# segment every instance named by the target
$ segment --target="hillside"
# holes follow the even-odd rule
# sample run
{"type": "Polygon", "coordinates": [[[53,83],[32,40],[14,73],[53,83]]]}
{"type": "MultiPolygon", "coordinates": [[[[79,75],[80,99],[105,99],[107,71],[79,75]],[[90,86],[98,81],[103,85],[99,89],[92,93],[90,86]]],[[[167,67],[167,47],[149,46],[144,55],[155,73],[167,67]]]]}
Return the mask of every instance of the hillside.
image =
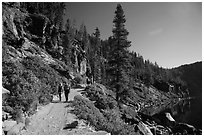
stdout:
{"type": "Polygon", "coordinates": [[[190,96],[194,96],[199,97],[202,95],[202,62],[198,62],[190,64],[186,65],[183,65],[179,67],[172,69],[173,73],[174,71],[178,71],[180,76],[182,80],[186,82],[189,92],[190,96]]]}
{"type": "MultiPolygon", "coordinates": [[[[114,19],[115,27],[112,36],[107,40],[100,40],[100,32],[97,27],[94,34],[88,34],[86,30],[86,26],[82,25],[79,29],[70,24],[69,18],[64,26],[66,30],[62,30],[63,14],[65,8],[63,3],[21,3],[10,2],[2,4],[2,82],[3,90],[2,94],[3,98],[2,102],[3,122],[14,120],[18,126],[25,125],[26,119],[39,114],[37,111],[41,106],[47,108],[45,112],[48,116],[54,117],[57,124],[62,128],[61,123],[65,122],[64,112],[66,114],[65,104],[55,101],[59,89],[59,85],[71,85],[71,91],[78,92],[74,89],[85,85],[85,89],[80,94],[76,93],[72,97],[73,101],[68,102],[69,106],[73,108],[68,115],[77,116],[76,120],[80,121],[83,120],[89,125],[95,128],[95,131],[102,130],[112,135],[131,134],[137,135],[168,134],[200,134],[200,130],[188,124],[176,122],[169,113],[159,113],[173,104],[175,105],[181,97],[188,97],[188,87],[185,86],[185,80],[190,86],[189,91],[197,90],[196,86],[200,84],[196,79],[198,74],[200,79],[200,72],[193,77],[192,75],[201,66],[196,64],[189,67],[182,67],[171,71],[161,68],[157,65],[145,60],[135,52],[130,52],[126,49],[130,46],[130,41],[127,40],[128,31],[122,27],[121,29],[119,24],[125,22],[125,19],[121,20],[120,16],[124,13],[120,4],[117,5],[118,15],[114,19]],[[196,85],[190,85],[192,81],[185,75],[189,74],[196,82],[196,85]],[[176,75],[181,71],[183,75],[176,75]],[[53,110],[49,109],[49,106],[53,106],[53,110]],[[62,109],[63,113],[56,113],[62,109]],[[160,117],[154,117],[157,113],[160,117]]],[[[56,129],[52,119],[48,119],[49,125],[46,124],[45,116],[43,114],[43,121],[40,117],[33,121],[34,124],[27,128],[35,134],[43,134],[39,128],[35,132],[35,127],[39,125],[43,128],[58,132],[62,129],[56,129]]],[[[77,133],[80,130],[74,129],[77,133]]],[[[29,131],[25,133],[31,134],[29,131]]]]}
{"type": "Polygon", "coordinates": [[[8,4],[3,4],[2,11],[3,9],[3,28],[2,32],[3,36],[2,40],[2,83],[3,87],[9,90],[11,96],[5,103],[10,106],[17,110],[22,109],[23,111],[27,111],[32,112],[33,107],[39,103],[41,104],[45,104],[49,103],[52,99],[52,94],[56,94],[57,89],[60,81],[64,82],[68,82],[69,74],[70,67],[66,65],[61,61],[53,57],[44,50],[38,40],[41,40],[42,30],[44,26],[43,21],[45,21],[47,17],[40,15],[36,15],[30,14],[26,12],[22,12],[17,8],[8,4]],[[35,22],[38,21],[42,23],[38,32],[34,33],[33,31],[35,27],[33,22],[35,22]],[[28,20],[32,22],[28,26],[28,20]]]}

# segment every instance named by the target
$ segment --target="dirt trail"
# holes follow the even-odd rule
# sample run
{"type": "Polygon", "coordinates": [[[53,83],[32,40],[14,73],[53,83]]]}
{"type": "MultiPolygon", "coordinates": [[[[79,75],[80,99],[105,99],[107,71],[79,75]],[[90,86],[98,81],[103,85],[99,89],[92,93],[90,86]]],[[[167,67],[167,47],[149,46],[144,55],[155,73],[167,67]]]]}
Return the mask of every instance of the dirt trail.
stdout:
{"type": "MultiPolygon", "coordinates": [[[[32,116],[30,125],[28,126],[26,130],[21,131],[20,135],[58,135],[79,134],[77,135],[84,134],[107,134],[104,132],[97,132],[97,133],[92,130],[81,120],[77,119],[77,117],[73,114],[69,112],[74,109],[69,106],[70,103],[66,103],[64,95],[62,95],[62,100],[61,102],[57,101],[59,100],[57,96],[54,97],[53,102],[41,108],[39,108],[38,112],[34,115],[32,116]],[[64,130],[65,125],[68,124],[72,123],[74,121],[78,121],[78,124],[77,128],[70,130],[71,129],[64,130]]],[[[82,89],[71,89],[69,96],[69,101],[72,101],[76,95],[80,95],[82,89]]]]}

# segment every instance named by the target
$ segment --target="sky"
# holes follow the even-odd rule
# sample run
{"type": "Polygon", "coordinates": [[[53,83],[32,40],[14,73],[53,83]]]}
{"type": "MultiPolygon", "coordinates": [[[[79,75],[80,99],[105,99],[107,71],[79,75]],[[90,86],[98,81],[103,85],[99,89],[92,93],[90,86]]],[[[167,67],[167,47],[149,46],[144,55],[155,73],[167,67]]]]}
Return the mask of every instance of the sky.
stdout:
{"type": "MultiPolygon", "coordinates": [[[[131,46],[129,50],[134,51],[138,53],[144,57],[144,59],[149,59],[152,63],[157,62],[158,65],[167,68],[177,67],[184,64],[187,64],[202,60],[202,4],[198,2],[144,2],[146,3],[138,2],[120,2],[124,11],[125,16],[126,20],[125,27],[129,32],[128,38],[131,42],[131,46]]],[[[96,27],[98,27],[100,31],[101,35],[101,39],[108,39],[109,36],[112,36],[113,20],[115,13],[117,3],[109,2],[75,2],[66,3],[66,7],[65,20],[68,18],[76,20],[78,27],[83,23],[86,25],[87,31],[91,34],[93,33],[96,27]]]]}

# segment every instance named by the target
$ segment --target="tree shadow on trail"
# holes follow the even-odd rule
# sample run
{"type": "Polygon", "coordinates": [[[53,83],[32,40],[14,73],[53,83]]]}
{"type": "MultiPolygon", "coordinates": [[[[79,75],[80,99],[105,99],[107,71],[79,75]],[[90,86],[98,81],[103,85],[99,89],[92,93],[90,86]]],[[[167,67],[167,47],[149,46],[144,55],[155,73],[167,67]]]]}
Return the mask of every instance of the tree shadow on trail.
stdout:
{"type": "Polygon", "coordinates": [[[66,124],[64,128],[63,129],[63,130],[67,130],[67,129],[71,130],[75,128],[77,128],[78,124],[78,121],[73,121],[72,123],[68,124],[66,124]]]}

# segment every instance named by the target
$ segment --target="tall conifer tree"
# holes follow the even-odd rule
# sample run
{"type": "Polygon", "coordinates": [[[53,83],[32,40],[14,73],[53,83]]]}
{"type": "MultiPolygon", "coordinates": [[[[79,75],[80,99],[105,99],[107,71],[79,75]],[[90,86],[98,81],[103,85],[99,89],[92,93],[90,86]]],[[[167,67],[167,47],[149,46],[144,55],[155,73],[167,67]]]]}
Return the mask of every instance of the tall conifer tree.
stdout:
{"type": "Polygon", "coordinates": [[[95,78],[93,78],[97,81],[95,82],[101,83],[101,64],[102,66],[101,57],[101,43],[100,36],[100,32],[98,28],[99,27],[96,27],[94,35],[95,39],[94,37],[95,41],[94,39],[95,43],[94,41],[95,45],[95,56],[94,54],[95,62],[94,64],[95,66],[94,69],[95,67],[94,73],[95,71],[95,78]]]}
{"type": "Polygon", "coordinates": [[[128,53],[128,47],[132,46],[130,44],[131,42],[127,40],[127,37],[129,33],[125,28],[125,24],[124,24],[126,21],[125,17],[124,12],[121,5],[119,4],[118,4],[115,12],[115,16],[113,21],[114,25],[114,27],[112,31],[113,33],[113,43],[111,49],[110,56],[108,64],[109,64],[108,72],[111,77],[111,79],[110,83],[113,89],[114,87],[116,94],[116,99],[119,100],[122,95],[128,90],[129,77],[128,73],[130,65],[128,53]]]}

